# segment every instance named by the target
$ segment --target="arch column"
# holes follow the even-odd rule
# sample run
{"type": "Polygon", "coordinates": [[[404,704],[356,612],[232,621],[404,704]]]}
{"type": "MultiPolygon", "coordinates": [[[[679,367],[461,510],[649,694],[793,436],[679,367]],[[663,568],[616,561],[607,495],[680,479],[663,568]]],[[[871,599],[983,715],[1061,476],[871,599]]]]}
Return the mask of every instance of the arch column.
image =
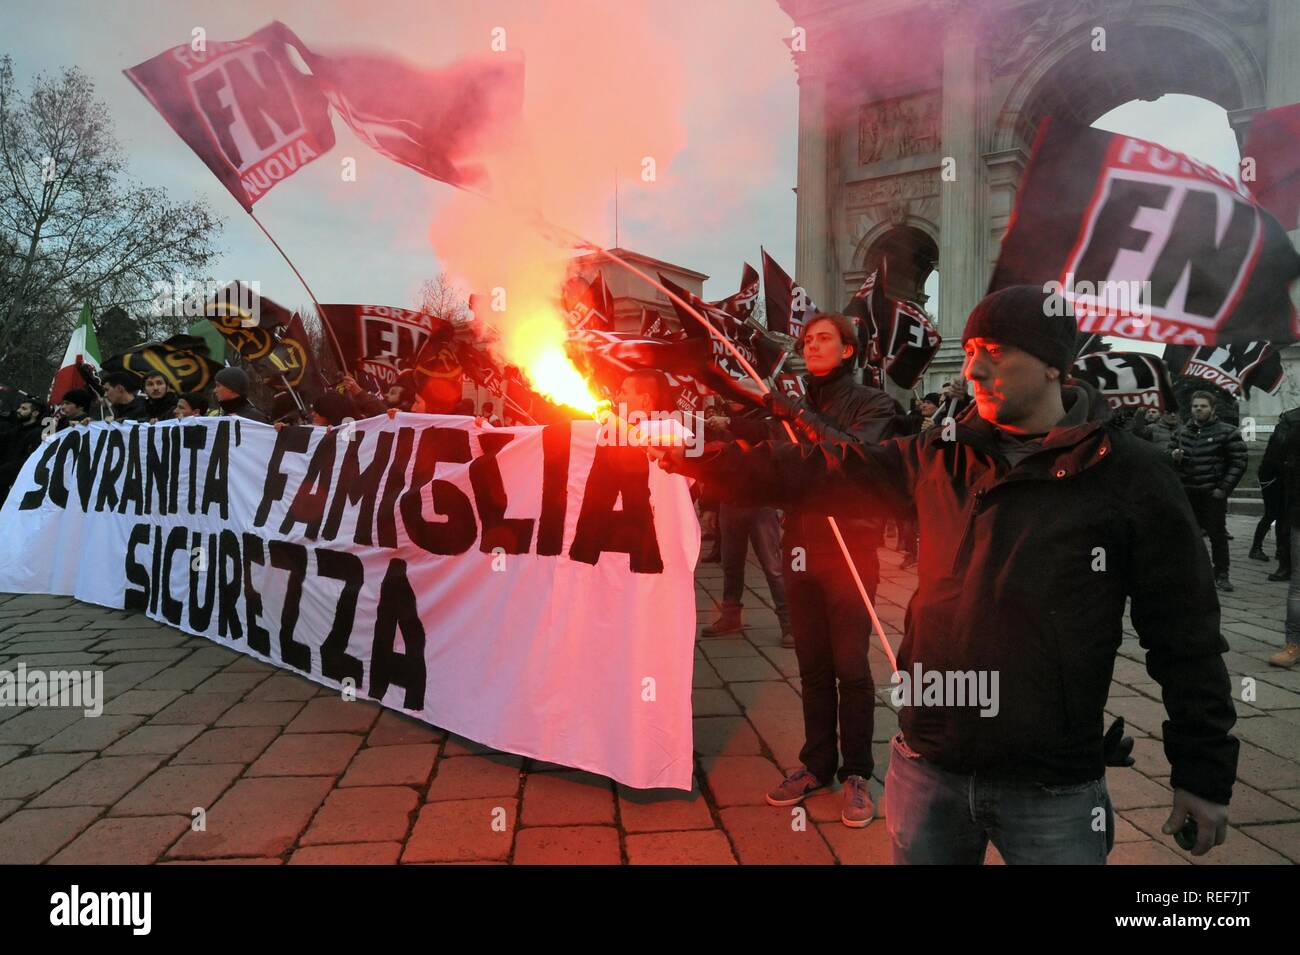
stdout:
{"type": "Polygon", "coordinates": [[[941,146],[944,158],[955,161],[955,180],[940,182],[939,277],[939,322],[944,344],[936,360],[953,362],[960,353],[960,335],[970,310],[981,299],[986,279],[981,242],[983,227],[980,217],[980,190],[983,185],[979,148],[979,122],[980,80],[974,12],[965,2],[948,2],[939,6],[947,21],[943,40],[941,146]]]}
{"type": "Polygon", "coordinates": [[[805,53],[799,61],[799,120],[798,129],[795,280],[821,309],[838,308],[840,295],[830,296],[827,284],[829,229],[827,147],[826,78],[805,53]]]}
{"type": "MultiPolygon", "coordinates": [[[[1268,42],[1266,66],[1266,106],[1270,108],[1300,102],[1300,60],[1294,48],[1295,38],[1300,36],[1300,6],[1291,0],[1270,0],[1268,20],[1268,42]]],[[[1279,412],[1294,406],[1300,389],[1300,346],[1292,344],[1283,349],[1283,360],[1287,378],[1279,391],[1280,405],[1279,412]]],[[[1300,310],[1300,283],[1294,283],[1291,288],[1292,304],[1300,310]]],[[[1264,402],[1255,400],[1254,395],[1246,408],[1253,416],[1264,402]]],[[[1288,233],[1293,245],[1300,249],[1300,229],[1288,233]]],[[[1278,399],[1268,399],[1270,404],[1278,399]]]]}

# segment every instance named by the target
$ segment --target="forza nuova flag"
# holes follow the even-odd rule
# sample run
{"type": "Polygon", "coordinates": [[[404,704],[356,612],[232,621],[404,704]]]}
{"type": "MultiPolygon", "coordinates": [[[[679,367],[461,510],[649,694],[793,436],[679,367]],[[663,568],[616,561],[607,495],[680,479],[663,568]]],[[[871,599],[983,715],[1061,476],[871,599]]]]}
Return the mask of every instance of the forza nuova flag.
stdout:
{"type": "Polygon", "coordinates": [[[1283,228],[1289,231],[1300,227],[1300,102],[1257,113],[1251,118],[1249,135],[1243,151],[1243,164],[1250,162],[1253,174],[1247,183],[1256,200],[1276,217],[1283,228]]]}
{"type": "Polygon", "coordinates": [[[182,44],[124,71],[175,131],[182,138],[247,211],[274,186],[330,149],[335,142],[326,97],[315,77],[299,70],[289,52],[292,46],[301,56],[304,46],[283,23],[274,22],[240,41],[207,41],[204,49],[196,50],[192,44],[182,44]]]}
{"type": "Polygon", "coordinates": [[[810,315],[818,310],[811,298],[766,251],[761,249],[767,328],[799,338],[803,327],[810,315]]]}
{"type": "Polygon", "coordinates": [[[691,691],[695,623],[694,572],[700,537],[686,480],[650,464],[643,449],[598,442],[594,421],[542,428],[477,428],[470,418],[402,414],[359,420],[352,429],[273,427],[236,418],[198,418],[147,425],[93,425],[58,433],[28,458],[0,512],[0,539],[24,544],[0,549],[0,592],[61,595],[138,613],[332,687],[351,685],[357,695],[501,750],[588,770],[635,787],[690,788],[693,773],[691,691]]]}
{"type": "Polygon", "coordinates": [[[742,276],[739,290],[734,294],[711,304],[742,322],[753,315],[756,305],[760,287],[760,279],[757,270],[746,262],[742,269],[742,276]]]}
{"type": "Polygon", "coordinates": [[[392,385],[403,370],[408,369],[429,338],[434,336],[449,337],[452,330],[451,323],[427,313],[398,307],[357,304],[323,304],[321,320],[329,324],[350,371],[368,375],[386,388],[392,385]]]}
{"type": "Polygon", "coordinates": [[[487,185],[482,159],[491,138],[508,132],[522,110],[524,69],[522,58],[506,52],[464,60],[439,68],[416,67],[393,56],[336,52],[321,56],[304,49],[302,54],[332,106],[353,131],[376,152],[427,177],[457,185],[487,185]]]}
{"type": "Polygon", "coordinates": [[[895,384],[906,389],[914,388],[940,347],[942,341],[933,319],[919,304],[907,301],[892,302],[892,318],[889,325],[884,356],[884,371],[895,384]]]}
{"type": "Polygon", "coordinates": [[[284,24],[275,22],[240,41],[206,41],[201,50],[193,43],[176,46],[124,72],[247,211],[274,186],[335,145],[330,105],[359,137],[380,154],[432,178],[458,185],[485,184],[482,156],[490,138],[509,129],[522,108],[523,60],[504,54],[461,61],[439,69],[419,69],[388,55],[353,54],[317,55],[284,24]]]}
{"type": "Polygon", "coordinates": [[[1254,387],[1275,394],[1285,376],[1279,349],[1268,341],[1217,346],[1206,346],[1194,349],[1167,347],[1164,357],[1170,368],[1178,377],[1195,379],[1223,390],[1235,398],[1249,398],[1254,387]]]}
{"type": "Polygon", "coordinates": [[[1072,364],[1071,375],[1094,386],[1106,399],[1111,408],[1152,407],[1165,411],[1173,410],[1177,404],[1165,363],[1156,355],[1134,352],[1101,351],[1090,353],[1079,358],[1072,364]]]}
{"type": "Polygon", "coordinates": [[[844,309],[842,313],[854,321],[858,337],[856,360],[860,367],[879,370],[883,364],[884,354],[882,342],[883,330],[887,330],[891,321],[892,304],[885,295],[887,261],[882,260],[880,267],[869,274],[844,309]]]}
{"type": "Polygon", "coordinates": [[[1289,297],[1289,285],[1300,273],[1300,258],[1279,223],[1233,180],[1201,162],[1148,141],[1050,119],[1044,121],[1019,193],[989,290],[1020,284],[1058,283],[1064,305],[1072,308],[1081,331],[1183,345],[1260,341],[1287,342],[1300,340],[1300,328],[1289,297]]]}

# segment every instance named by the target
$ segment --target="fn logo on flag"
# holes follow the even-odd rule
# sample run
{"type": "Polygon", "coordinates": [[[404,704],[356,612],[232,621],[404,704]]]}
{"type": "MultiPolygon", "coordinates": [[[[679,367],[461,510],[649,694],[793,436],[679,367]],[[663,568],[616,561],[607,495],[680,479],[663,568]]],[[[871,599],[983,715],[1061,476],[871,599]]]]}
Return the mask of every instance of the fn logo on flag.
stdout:
{"type": "MultiPolygon", "coordinates": [[[[1152,339],[1167,340],[1181,332],[1215,333],[1233,310],[1259,253],[1263,232],[1256,208],[1234,183],[1211,168],[1144,141],[1116,136],[1102,169],[1096,192],[1083,218],[1083,231],[1066,266],[1067,288],[1105,289],[1119,285],[1141,286],[1151,299],[1141,303],[1144,322],[1149,313],[1152,339]]],[[[1105,333],[1113,329],[1083,320],[1088,306],[1098,304],[1101,294],[1090,302],[1081,294],[1076,302],[1081,329],[1105,333]]],[[[1126,315],[1101,315],[1100,320],[1122,321],[1126,315]]]]}

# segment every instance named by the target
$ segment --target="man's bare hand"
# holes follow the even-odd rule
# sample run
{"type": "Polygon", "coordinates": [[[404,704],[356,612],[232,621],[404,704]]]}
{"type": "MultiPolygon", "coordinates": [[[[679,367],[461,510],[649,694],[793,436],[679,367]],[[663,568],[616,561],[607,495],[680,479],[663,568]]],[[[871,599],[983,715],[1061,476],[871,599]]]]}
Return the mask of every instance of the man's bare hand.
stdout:
{"type": "Polygon", "coordinates": [[[658,463],[659,467],[670,474],[680,470],[686,455],[683,447],[647,446],[646,450],[650,460],[658,463]]]}
{"type": "Polygon", "coordinates": [[[1226,839],[1228,823],[1228,807],[1208,800],[1181,789],[1175,789],[1172,810],[1161,831],[1172,836],[1185,826],[1189,818],[1197,823],[1197,842],[1190,851],[1193,856],[1203,856],[1214,847],[1222,844],[1226,839]]]}

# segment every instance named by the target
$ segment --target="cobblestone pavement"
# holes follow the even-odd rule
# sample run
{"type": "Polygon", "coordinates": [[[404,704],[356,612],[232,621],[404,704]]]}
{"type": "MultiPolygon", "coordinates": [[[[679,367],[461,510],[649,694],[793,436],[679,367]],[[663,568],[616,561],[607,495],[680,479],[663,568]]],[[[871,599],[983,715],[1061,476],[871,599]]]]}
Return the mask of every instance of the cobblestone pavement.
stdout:
{"type": "MultiPolygon", "coordinates": [[[[825,793],[808,800],[806,829],[793,828],[791,811],[767,807],[762,796],[796,761],[802,737],[798,677],[793,651],[783,649],[761,575],[751,560],[744,636],[698,641],[694,686],[696,787],[693,793],[632,791],[597,776],[497,752],[363,701],[344,702],[335,691],[142,617],[58,597],[0,595],[0,668],[103,668],[107,703],[100,718],[84,718],[80,710],[0,708],[0,862],[13,863],[645,863],[887,863],[890,851],[884,821],[853,831],[839,823],[840,793],[825,793]],[[205,831],[193,830],[194,809],[203,809],[205,831]]],[[[1244,559],[1254,518],[1232,517],[1235,592],[1223,598],[1227,661],[1240,697],[1244,677],[1256,680],[1253,702],[1238,702],[1241,757],[1229,841],[1199,863],[1300,862],[1300,672],[1270,668],[1265,659],[1281,645],[1286,585],[1264,581],[1272,566],[1244,559]]],[[[1135,740],[1136,768],[1109,770],[1108,785],[1118,814],[1113,863],[1186,863],[1191,859],[1158,831],[1169,809],[1168,767],[1159,740],[1164,710],[1132,633],[1126,635],[1107,710],[1124,717],[1135,740]]],[[[895,646],[915,577],[898,570],[898,554],[883,548],[879,613],[895,646]]],[[[878,689],[873,793],[882,814],[881,787],[897,717],[887,703],[887,669],[878,648],[872,656],[878,689]]],[[[722,584],[719,564],[702,564],[697,575],[698,620],[709,621],[722,584]]]]}

